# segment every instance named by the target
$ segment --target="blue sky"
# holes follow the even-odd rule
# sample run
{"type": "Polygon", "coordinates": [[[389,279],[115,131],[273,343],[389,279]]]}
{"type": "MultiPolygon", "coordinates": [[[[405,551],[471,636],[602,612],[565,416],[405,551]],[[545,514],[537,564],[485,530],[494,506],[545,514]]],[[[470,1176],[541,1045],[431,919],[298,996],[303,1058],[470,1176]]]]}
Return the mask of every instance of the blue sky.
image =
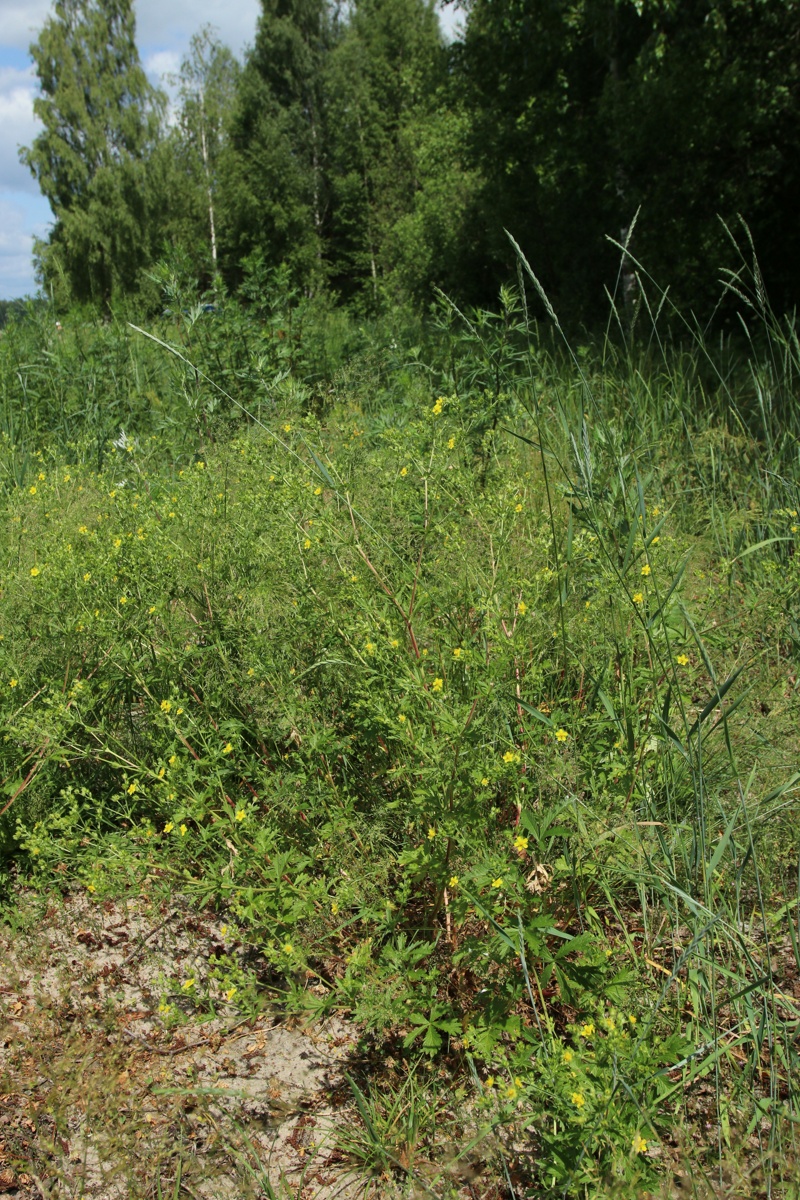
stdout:
{"type": "MultiPolygon", "coordinates": [[[[41,196],[32,175],[18,161],[17,147],[30,144],[37,131],[32,106],[36,85],[27,48],[50,10],[50,0],[0,0],[0,300],[32,293],[35,289],[31,257],[32,238],[46,234],[51,215],[48,204],[41,196]]],[[[153,82],[160,83],[162,74],[176,70],[194,32],[207,22],[217,27],[221,39],[240,55],[253,37],[260,0],[136,0],[137,36],[141,58],[153,82]]],[[[456,15],[448,8],[443,15],[443,24],[448,34],[455,27],[456,15]]]]}

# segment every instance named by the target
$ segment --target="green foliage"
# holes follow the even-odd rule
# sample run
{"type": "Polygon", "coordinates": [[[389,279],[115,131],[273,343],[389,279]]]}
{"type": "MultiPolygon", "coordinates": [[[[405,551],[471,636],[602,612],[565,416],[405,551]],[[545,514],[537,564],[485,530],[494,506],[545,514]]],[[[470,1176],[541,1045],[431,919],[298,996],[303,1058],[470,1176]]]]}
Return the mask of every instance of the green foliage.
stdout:
{"type": "MultiPolygon", "coordinates": [[[[349,1011],[370,1041],[402,1062],[472,1068],[481,1119],[530,1187],[571,1195],[611,1180],[649,1187],[671,1134],[675,1109],[697,1094],[729,1143],[763,1120],[782,1139],[795,1112],[794,1006],[777,970],[797,848],[791,813],[797,786],[798,502],[794,427],[780,439],[749,392],[706,351],[655,363],[649,351],[555,354],[526,322],[524,296],[505,291],[500,313],[440,311],[439,344],[401,356],[389,331],[362,332],[361,352],[314,393],[315,348],[325,341],[310,303],[255,255],[247,265],[248,311],[227,300],[215,314],[185,308],[195,293],[179,262],[162,272],[172,313],[152,336],[73,320],[59,333],[35,310],[5,334],[2,381],[9,419],[26,418],[24,455],[7,441],[0,581],[2,848],[7,879],[83,888],[98,899],[122,884],[154,876],[222,911],[273,972],[261,983],[220,954],[208,979],[164,979],[163,1017],[237,1001],[252,1012],[265,986],[297,1012],[349,1011]],[[158,397],[121,436],[115,409],[93,444],[57,437],[58,418],[88,431],[67,380],[76,361],[96,361],[98,396],[111,389],[99,366],[115,352],[120,379],[158,397]],[[33,349],[39,336],[38,400],[22,406],[12,383],[21,348],[33,349]]],[[[375,1096],[357,1084],[367,1138],[349,1148],[374,1170],[405,1171],[418,1151],[408,1092],[375,1096]]],[[[792,389],[791,336],[784,335],[784,370],[774,389],[792,389]]]]}
{"type": "Polygon", "coordinates": [[[567,5],[545,5],[528,0],[477,0],[469,6],[464,41],[456,50],[457,69],[465,94],[473,156],[484,180],[471,262],[501,283],[515,266],[502,230],[513,232],[562,312],[588,314],[597,310],[604,287],[612,291],[619,257],[606,237],[625,242],[641,207],[632,243],[637,256],[657,278],[670,281],[683,308],[709,312],[715,300],[713,281],[728,252],[719,215],[730,225],[741,212],[755,230],[760,257],[781,305],[795,292],[786,263],[798,261],[794,230],[777,231],[776,218],[796,192],[796,178],[784,168],[796,156],[797,66],[788,49],[798,16],[794,0],[754,5],[736,0],[710,0],[705,4],[594,0],[567,5]]]}
{"type": "Polygon", "coordinates": [[[218,220],[220,163],[226,139],[226,123],[233,104],[239,75],[239,65],[229,49],[221,44],[210,26],[204,26],[192,39],[189,53],[183,60],[179,74],[171,82],[177,85],[179,105],[175,130],[166,143],[176,189],[180,189],[183,194],[172,197],[169,206],[170,215],[176,219],[176,226],[168,231],[173,244],[191,253],[193,260],[215,283],[218,272],[217,224],[218,220]]]}
{"type": "Polygon", "coordinates": [[[327,126],[322,79],[323,62],[334,35],[333,21],[326,0],[265,0],[258,23],[254,44],[241,75],[235,110],[231,116],[229,149],[222,168],[225,199],[223,225],[230,272],[248,255],[258,250],[272,267],[288,262],[296,278],[321,283],[320,267],[328,205],[327,126]]]}
{"type": "Polygon", "coordinates": [[[33,108],[45,128],[21,154],[51,205],[56,224],[48,242],[36,244],[43,281],[72,300],[104,303],[135,287],[140,269],[153,242],[153,219],[145,163],[157,140],[164,98],[150,86],[138,59],[133,12],[129,0],[59,0],[31,49],[41,89],[33,108]]]}
{"type": "Polygon", "coordinates": [[[417,192],[430,189],[430,181],[447,173],[448,183],[458,170],[446,160],[423,163],[429,124],[435,120],[437,79],[446,64],[434,7],[422,0],[405,0],[401,3],[371,0],[357,4],[330,58],[326,78],[331,138],[331,168],[333,195],[331,243],[335,253],[333,268],[335,281],[347,291],[364,290],[374,305],[392,285],[391,271],[402,261],[411,285],[406,294],[416,295],[440,266],[431,261],[414,262],[415,255],[395,245],[398,224],[418,207],[417,192]]]}
{"type": "Polygon", "coordinates": [[[159,260],[187,256],[204,287],[237,289],[254,254],[270,269],[287,268],[293,285],[316,297],[326,288],[359,313],[430,303],[434,287],[443,287],[461,303],[487,304],[514,276],[518,262],[505,230],[517,240],[570,327],[603,319],[606,293],[618,296],[626,329],[644,313],[646,272],[669,285],[682,310],[726,320],[733,315],[727,302],[718,313],[715,278],[738,258],[728,232],[743,216],[779,310],[789,311],[796,298],[798,237],[792,217],[797,206],[798,68],[792,47],[798,0],[708,0],[702,4],[599,0],[548,6],[528,0],[478,0],[465,6],[463,37],[445,47],[432,0],[360,0],[344,7],[326,0],[266,0],[242,68],[207,28],[196,34],[180,72],[177,120],[170,129],[163,120],[164,97],[148,85],[138,60],[128,0],[62,0],[32,49],[41,87],[36,109],[46,128],[23,155],[53,207],[56,225],[37,251],[42,280],[61,300],[104,305],[139,291],[144,307],[156,305],[145,276],[159,260]]]}

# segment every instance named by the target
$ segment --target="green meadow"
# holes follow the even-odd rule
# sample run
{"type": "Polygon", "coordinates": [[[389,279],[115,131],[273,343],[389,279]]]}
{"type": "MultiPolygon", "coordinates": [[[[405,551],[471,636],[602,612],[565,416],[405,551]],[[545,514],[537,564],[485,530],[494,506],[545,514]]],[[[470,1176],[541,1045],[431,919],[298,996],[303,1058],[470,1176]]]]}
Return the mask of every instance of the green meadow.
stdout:
{"type": "Polygon", "coordinates": [[[139,324],[72,315],[57,332],[45,307],[14,318],[0,341],[1,416],[0,655],[2,888],[7,922],[24,897],[83,895],[90,905],[152,889],[224,919],[262,964],[257,971],[226,955],[164,983],[157,1014],[166,1041],[225,1001],[245,1020],[267,1011],[310,1023],[337,1014],[355,1027],[370,1070],[352,1088],[353,1120],[338,1146],[375,1194],[462,1196],[796,1196],[798,1021],[798,699],[800,487],[796,393],[800,355],[794,326],[752,309],[753,329],[712,342],[677,322],[566,344],[558,327],[529,321],[524,293],[505,290],[497,310],[462,313],[443,301],[431,320],[356,324],[339,311],[276,304],[259,318],[234,303],[139,324]],[[418,1162],[470,1155],[477,1146],[486,1162],[479,1181],[421,1182],[418,1162]]]}

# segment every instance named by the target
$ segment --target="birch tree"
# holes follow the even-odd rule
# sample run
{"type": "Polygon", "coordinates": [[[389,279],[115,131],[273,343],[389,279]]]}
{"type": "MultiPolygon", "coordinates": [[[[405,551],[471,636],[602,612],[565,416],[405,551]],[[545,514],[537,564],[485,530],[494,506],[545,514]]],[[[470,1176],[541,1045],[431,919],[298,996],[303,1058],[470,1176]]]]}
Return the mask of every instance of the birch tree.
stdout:
{"type": "Polygon", "coordinates": [[[184,59],[177,79],[179,107],[178,112],[178,128],[187,169],[203,196],[212,274],[216,276],[218,269],[218,256],[216,201],[219,182],[219,166],[226,135],[226,125],[233,107],[239,73],[239,65],[232,52],[219,41],[212,26],[206,24],[191,40],[189,53],[184,59]]]}
{"type": "Polygon", "coordinates": [[[53,211],[54,223],[50,238],[35,245],[43,281],[67,291],[69,298],[109,303],[116,292],[132,289],[149,253],[151,228],[145,164],[159,136],[166,98],[149,84],[139,59],[131,0],[58,0],[31,49],[40,88],[33,109],[44,127],[30,146],[19,151],[22,162],[29,167],[53,211]]]}

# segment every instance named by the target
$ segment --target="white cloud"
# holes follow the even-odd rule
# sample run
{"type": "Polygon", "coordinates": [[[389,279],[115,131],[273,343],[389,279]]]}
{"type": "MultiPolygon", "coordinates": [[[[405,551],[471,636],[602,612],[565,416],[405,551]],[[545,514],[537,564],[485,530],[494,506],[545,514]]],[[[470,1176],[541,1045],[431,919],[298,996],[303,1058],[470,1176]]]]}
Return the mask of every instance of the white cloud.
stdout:
{"type": "Polygon", "coordinates": [[[0,193],[0,298],[8,299],[34,293],[36,289],[33,272],[32,257],[32,245],[34,236],[43,236],[46,232],[50,214],[49,205],[40,197],[34,198],[27,195],[13,192],[0,193]]]}
{"type": "Polygon", "coordinates": [[[38,130],[38,124],[33,113],[33,101],[35,82],[31,72],[8,68],[0,68],[0,189],[10,188],[37,193],[37,185],[27,169],[20,164],[18,158],[18,146],[30,145],[38,130]]]}
{"type": "Polygon", "coordinates": [[[191,37],[204,24],[213,24],[217,29],[220,40],[239,55],[253,39],[261,5],[258,0],[185,0],[137,0],[135,7],[137,26],[137,39],[140,46],[147,49],[171,48],[184,53],[191,37]]]}
{"type": "MultiPolygon", "coordinates": [[[[218,27],[221,40],[239,54],[253,38],[260,7],[259,0],[181,0],[136,0],[134,8],[137,22],[137,39],[140,46],[148,50],[163,47],[179,47],[182,52],[192,34],[207,22],[218,27]]],[[[0,46],[27,49],[51,8],[50,0],[0,0],[0,46]]]]}
{"type": "Polygon", "coordinates": [[[35,37],[35,30],[39,28],[48,13],[50,6],[49,0],[0,0],[0,42],[3,46],[26,50],[35,37]]]}
{"type": "Polygon", "coordinates": [[[443,8],[440,2],[438,7],[439,17],[442,29],[448,42],[453,41],[462,32],[464,24],[464,13],[450,4],[443,8]]]}
{"type": "Polygon", "coordinates": [[[151,78],[160,79],[165,75],[178,73],[182,55],[176,50],[161,50],[150,54],[144,60],[143,64],[147,73],[151,78]]]}

